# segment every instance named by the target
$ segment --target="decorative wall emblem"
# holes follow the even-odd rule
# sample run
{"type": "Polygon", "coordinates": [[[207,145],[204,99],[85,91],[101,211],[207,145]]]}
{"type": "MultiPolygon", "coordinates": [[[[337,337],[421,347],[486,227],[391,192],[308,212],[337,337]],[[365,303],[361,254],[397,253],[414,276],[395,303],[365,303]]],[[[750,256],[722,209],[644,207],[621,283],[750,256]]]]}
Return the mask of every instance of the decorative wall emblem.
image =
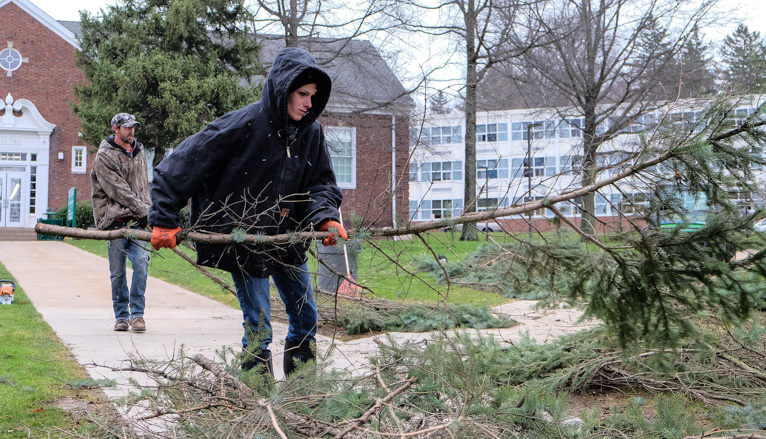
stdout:
{"type": "Polygon", "coordinates": [[[7,41],[8,47],[0,51],[0,68],[5,69],[7,77],[11,77],[13,71],[14,71],[21,67],[22,63],[28,62],[28,58],[22,57],[20,52],[13,48],[13,42],[7,41]]]}

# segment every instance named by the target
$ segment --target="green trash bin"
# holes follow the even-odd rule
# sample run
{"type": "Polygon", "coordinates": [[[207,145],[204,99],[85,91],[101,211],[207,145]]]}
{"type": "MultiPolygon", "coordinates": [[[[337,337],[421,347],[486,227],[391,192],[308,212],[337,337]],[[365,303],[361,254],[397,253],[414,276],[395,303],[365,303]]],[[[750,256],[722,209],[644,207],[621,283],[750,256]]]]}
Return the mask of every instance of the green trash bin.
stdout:
{"type": "MultiPolygon", "coordinates": [[[[44,214],[47,218],[38,219],[38,223],[64,226],[66,219],[55,213],[57,212],[47,212],[44,214]]],[[[39,241],[46,240],[62,241],[65,238],[62,236],[57,236],[41,234],[37,235],[39,241]]]]}

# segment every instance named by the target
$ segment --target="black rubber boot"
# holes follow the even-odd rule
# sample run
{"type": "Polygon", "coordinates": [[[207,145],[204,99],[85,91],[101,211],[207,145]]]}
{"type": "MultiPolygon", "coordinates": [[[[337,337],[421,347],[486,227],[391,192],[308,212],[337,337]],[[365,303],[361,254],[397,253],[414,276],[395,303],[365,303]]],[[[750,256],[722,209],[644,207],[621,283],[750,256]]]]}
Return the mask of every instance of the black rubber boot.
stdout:
{"type": "Polygon", "coordinates": [[[294,372],[298,365],[316,359],[312,348],[312,343],[307,341],[300,343],[293,342],[289,339],[285,341],[285,348],[283,366],[285,377],[294,372]]]}
{"type": "Polygon", "coordinates": [[[262,350],[261,352],[255,355],[246,351],[242,353],[241,367],[242,371],[248,371],[260,365],[264,365],[265,367],[263,373],[264,375],[268,374],[273,377],[272,354],[270,350],[262,350]]]}

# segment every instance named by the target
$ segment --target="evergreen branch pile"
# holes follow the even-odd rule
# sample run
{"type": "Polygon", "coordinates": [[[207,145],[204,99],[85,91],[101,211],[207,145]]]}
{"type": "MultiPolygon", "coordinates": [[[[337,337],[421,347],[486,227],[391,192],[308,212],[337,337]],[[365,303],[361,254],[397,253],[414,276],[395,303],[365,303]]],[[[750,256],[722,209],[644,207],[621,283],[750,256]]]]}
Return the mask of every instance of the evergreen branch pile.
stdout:
{"type": "Polygon", "coordinates": [[[451,305],[442,304],[433,306],[423,304],[389,308],[385,306],[386,301],[376,301],[365,306],[351,305],[339,310],[336,323],[345,328],[347,334],[352,335],[378,331],[419,332],[438,331],[459,328],[487,329],[492,328],[505,328],[513,326],[515,322],[506,318],[495,315],[485,306],[479,306],[467,304],[451,305]]]}
{"type": "MultiPolygon", "coordinates": [[[[218,352],[227,363],[221,366],[199,355],[189,358],[182,353],[176,358],[158,364],[138,360],[124,370],[146,372],[161,385],[130,396],[125,403],[147,409],[143,420],[166,420],[163,434],[143,430],[142,437],[199,438],[203,437],[378,438],[392,437],[613,438],[647,438],[701,435],[709,430],[766,433],[766,383],[763,365],[766,354],[766,328],[762,319],[736,328],[728,328],[713,318],[696,322],[706,331],[706,339],[721,341],[704,345],[689,339],[680,351],[623,351],[608,330],[597,328],[557,339],[549,344],[539,345],[527,338],[516,344],[502,343],[491,337],[477,337],[465,332],[433,337],[426,342],[398,344],[392,340],[380,344],[379,352],[371,355],[367,374],[353,377],[344,371],[330,370],[321,360],[316,369],[306,364],[286,381],[274,383],[255,370],[240,373],[237,354],[229,351],[218,352]],[[602,412],[599,407],[571,414],[568,402],[574,395],[617,389],[624,397],[624,405],[602,412]]],[[[130,431],[119,431],[119,437],[136,438],[130,431]]]]}

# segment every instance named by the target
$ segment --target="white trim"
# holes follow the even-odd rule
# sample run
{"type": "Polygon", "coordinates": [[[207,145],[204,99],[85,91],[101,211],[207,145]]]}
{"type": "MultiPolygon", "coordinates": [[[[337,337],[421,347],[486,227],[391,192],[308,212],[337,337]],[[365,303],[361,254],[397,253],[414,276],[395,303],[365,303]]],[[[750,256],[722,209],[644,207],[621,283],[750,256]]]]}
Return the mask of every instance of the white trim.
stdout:
{"type": "MultiPolygon", "coordinates": [[[[337,182],[338,188],[345,189],[355,190],[357,187],[357,131],[356,127],[344,126],[324,126],[325,133],[325,137],[329,138],[331,132],[335,130],[348,132],[350,133],[351,147],[351,182],[337,182]]],[[[331,151],[328,151],[331,156],[332,157],[331,151]]],[[[336,180],[337,178],[337,172],[336,174],[336,180]]]]}
{"type": "Polygon", "coordinates": [[[0,0],[0,8],[12,3],[16,4],[17,6],[30,15],[75,48],[79,47],[75,34],[48,15],[32,3],[26,0],[0,0]]]}
{"type": "Polygon", "coordinates": [[[4,104],[5,113],[0,119],[0,129],[10,129],[18,131],[37,132],[41,135],[50,135],[55,127],[55,125],[46,121],[34,104],[25,99],[21,99],[14,102],[10,93],[6,96],[4,104]],[[22,113],[25,117],[19,119],[13,115],[14,111],[22,113]]]}
{"type": "Polygon", "coordinates": [[[72,174],[85,174],[87,165],[87,146],[72,146],[71,163],[71,170],[72,174]],[[76,154],[79,150],[81,152],[81,156],[82,166],[76,166],[76,154]]]}
{"type": "Polygon", "coordinates": [[[397,183],[396,160],[396,115],[392,115],[392,129],[391,127],[392,139],[391,145],[392,147],[392,166],[391,170],[392,174],[392,221],[393,228],[396,229],[397,227],[397,205],[396,201],[397,191],[397,183]]]}
{"type": "Polygon", "coordinates": [[[49,196],[50,148],[50,137],[55,126],[44,119],[35,106],[30,101],[21,99],[13,103],[13,97],[8,93],[4,103],[0,100],[0,105],[5,105],[5,114],[0,117],[0,152],[18,152],[36,155],[36,161],[32,162],[31,155],[24,164],[27,168],[25,191],[28,191],[30,182],[29,174],[33,165],[36,169],[36,193],[35,214],[28,214],[29,202],[27,193],[24,207],[26,214],[24,227],[32,228],[50,206],[48,206],[49,196]],[[13,112],[20,113],[20,117],[15,116],[13,112]]]}

